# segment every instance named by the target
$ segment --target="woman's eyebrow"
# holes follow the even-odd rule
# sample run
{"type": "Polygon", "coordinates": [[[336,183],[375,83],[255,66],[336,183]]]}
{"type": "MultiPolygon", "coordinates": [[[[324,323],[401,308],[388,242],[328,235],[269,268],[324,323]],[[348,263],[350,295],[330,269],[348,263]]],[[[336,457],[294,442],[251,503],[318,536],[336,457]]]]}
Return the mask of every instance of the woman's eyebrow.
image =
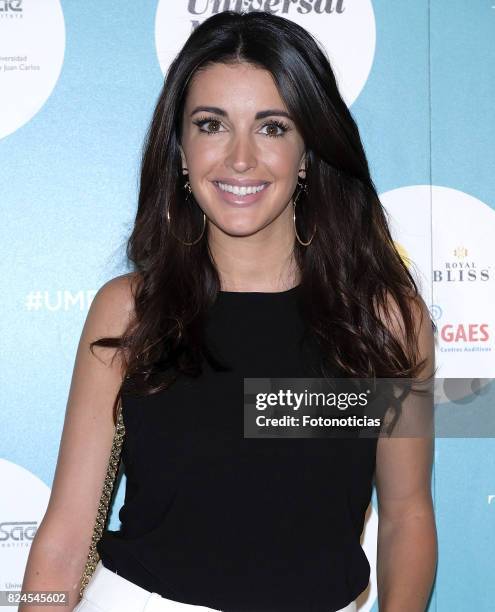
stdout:
{"type": "MultiPolygon", "coordinates": [[[[257,112],[255,116],[255,120],[262,119],[269,116],[283,116],[287,118],[292,120],[292,117],[286,111],[279,109],[269,109],[257,112]]],[[[196,106],[190,114],[190,116],[198,112],[209,112],[217,114],[221,116],[228,117],[228,113],[224,110],[218,107],[212,106],[196,106]]]]}

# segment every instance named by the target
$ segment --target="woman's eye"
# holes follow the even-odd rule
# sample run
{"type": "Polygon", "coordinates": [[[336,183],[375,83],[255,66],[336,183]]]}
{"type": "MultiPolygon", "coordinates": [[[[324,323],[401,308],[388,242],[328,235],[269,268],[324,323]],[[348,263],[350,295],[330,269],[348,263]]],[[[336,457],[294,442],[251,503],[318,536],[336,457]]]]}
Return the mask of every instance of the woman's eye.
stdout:
{"type": "Polygon", "coordinates": [[[201,132],[206,134],[209,135],[214,134],[218,132],[218,129],[213,129],[213,131],[210,131],[210,129],[203,129],[205,125],[212,124],[217,127],[218,127],[222,124],[219,120],[212,118],[204,118],[193,122],[194,124],[198,126],[201,132]]]}
{"type": "Polygon", "coordinates": [[[265,134],[271,137],[279,137],[284,135],[288,131],[288,126],[282,123],[283,122],[274,121],[264,124],[261,129],[269,128],[270,132],[265,134]]]}

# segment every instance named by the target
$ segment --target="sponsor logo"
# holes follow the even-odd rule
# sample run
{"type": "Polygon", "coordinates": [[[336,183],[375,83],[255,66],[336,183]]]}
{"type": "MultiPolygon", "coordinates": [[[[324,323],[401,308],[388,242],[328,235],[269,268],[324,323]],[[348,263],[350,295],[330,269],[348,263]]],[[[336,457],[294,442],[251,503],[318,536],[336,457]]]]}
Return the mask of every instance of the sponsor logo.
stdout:
{"type": "Polygon", "coordinates": [[[0,0],[0,19],[5,18],[23,18],[23,0],[0,0]]]}
{"type": "Polygon", "coordinates": [[[459,246],[453,249],[452,258],[444,262],[442,267],[433,270],[433,282],[439,283],[452,282],[460,283],[467,282],[485,282],[490,280],[490,267],[484,263],[481,263],[470,257],[468,249],[464,246],[459,246]]]}
{"type": "Polygon", "coordinates": [[[37,521],[4,521],[0,523],[0,546],[4,547],[15,546],[27,541],[30,542],[34,539],[38,526],[37,521]]]}

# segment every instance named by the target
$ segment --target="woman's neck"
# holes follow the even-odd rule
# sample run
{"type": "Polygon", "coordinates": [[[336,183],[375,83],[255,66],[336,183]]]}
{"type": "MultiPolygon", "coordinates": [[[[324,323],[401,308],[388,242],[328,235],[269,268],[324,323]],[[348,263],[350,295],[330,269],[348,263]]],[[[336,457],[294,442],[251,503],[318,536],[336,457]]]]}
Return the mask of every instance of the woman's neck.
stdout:
{"type": "Polygon", "coordinates": [[[226,233],[213,223],[209,222],[208,234],[209,248],[220,277],[222,289],[226,291],[283,291],[300,283],[300,273],[294,257],[295,233],[289,205],[276,219],[260,230],[248,235],[234,235],[226,233]]]}

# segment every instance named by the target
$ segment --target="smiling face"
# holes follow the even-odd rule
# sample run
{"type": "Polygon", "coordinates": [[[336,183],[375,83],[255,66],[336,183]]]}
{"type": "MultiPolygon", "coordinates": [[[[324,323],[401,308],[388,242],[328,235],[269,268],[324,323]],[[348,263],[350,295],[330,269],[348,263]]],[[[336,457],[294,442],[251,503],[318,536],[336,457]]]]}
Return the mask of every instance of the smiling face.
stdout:
{"type": "Polygon", "coordinates": [[[304,179],[304,143],[282,100],[271,75],[268,71],[243,63],[234,65],[216,64],[196,73],[190,83],[182,120],[182,136],[181,147],[182,167],[188,170],[190,182],[194,197],[207,216],[212,231],[237,236],[248,236],[269,228],[286,232],[291,229],[292,217],[291,199],[297,184],[298,175],[304,179]]]}

